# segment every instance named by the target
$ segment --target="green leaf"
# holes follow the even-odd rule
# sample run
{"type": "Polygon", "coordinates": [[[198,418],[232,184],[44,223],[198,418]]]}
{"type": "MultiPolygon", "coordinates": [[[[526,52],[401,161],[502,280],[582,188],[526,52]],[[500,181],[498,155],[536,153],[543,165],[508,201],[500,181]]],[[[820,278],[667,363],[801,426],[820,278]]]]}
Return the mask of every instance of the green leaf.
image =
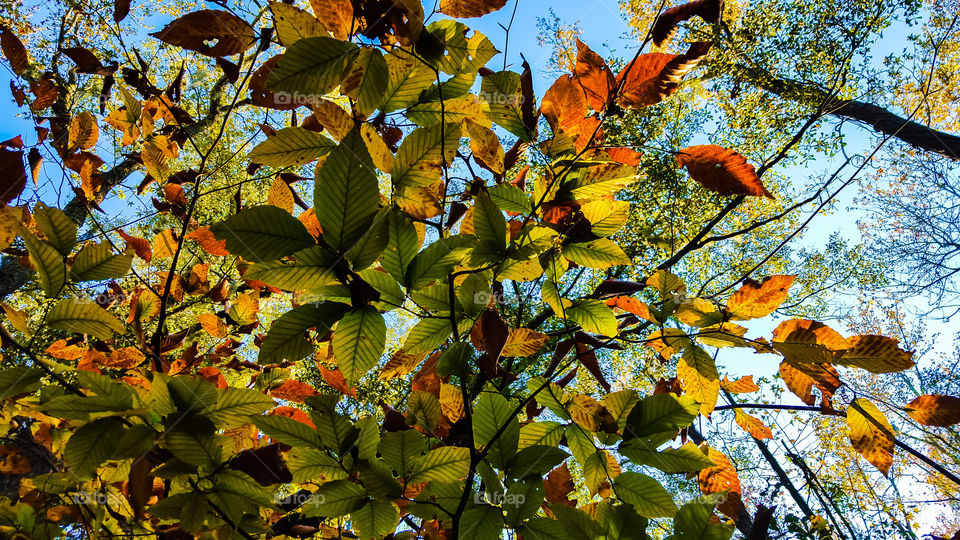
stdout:
{"type": "Polygon", "coordinates": [[[58,251],[61,255],[65,256],[70,254],[77,242],[77,227],[62,210],[37,203],[33,215],[38,230],[46,237],[46,241],[58,251]]]}
{"type": "Polygon", "coordinates": [[[403,350],[410,354],[426,353],[434,350],[444,343],[452,333],[451,323],[449,318],[442,317],[422,318],[409,332],[403,346],[403,350]]]}
{"type": "Polygon", "coordinates": [[[277,37],[284,47],[288,47],[301,39],[308,38],[326,36],[327,32],[321,22],[312,14],[295,6],[276,1],[268,3],[274,18],[277,37]]]}
{"type": "Polygon", "coordinates": [[[298,40],[289,47],[280,59],[275,69],[270,73],[266,84],[267,88],[275,92],[285,92],[299,96],[319,98],[334,89],[340,82],[346,65],[358,52],[357,45],[328,37],[313,37],[298,40]]]}
{"type": "Polygon", "coordinates": [[[371,369],[376,366],[384,350],[386,338],[386,325],[383,316],[373,307],[368,306],[348,312],[339,322],[333,335],[333,348],[339,369],[350,387],[371,369]]]}
{"type": "Polygon", "coordinates": [[[415,257],[406,273],[406,283],[409,289],[418,289],[432,282],[445,277],[452,271],[454,267],[461,263],[464,256],[475,243],[475,238],[471,236],[458,235],[440,239],[432,243],[415,257]]]}
{"type": "Polygon", "coordinates": [[[80,427],[68,440],[63,450],[63,454],[70,467],[70,471],[76,476],[84,478],[90,477],[101,464],[110,457],[114,448],[123,436],[125,427],[122,418],[110,417],[96,420],[80,427]]]}
{"type": "Polygon", "coordinates": [[[674,528],[675,538],[679,540],[728,540],[733,533],[733,527],[719,523],[711,523],[711,518],[713,514],[714,505],[694,501],[686,504],[678,510],[674,518],[674,528]]]}
{"type": "Polygon", "coordinates": [[[520,450],[510,461],[507,467],[507,475],[512,478],[522,479],[532,476],[541,477],[564,461],[570,455],[556,446],[540,445],[533,445],[520,450]]]}
{"type": "Polygon", "coordinates": [[[178,424],[175,429],[167,431],[164,435],[164,447],[170,451],[177,458],[187,463],[212,469],[224,461],[223,450],[219,442],[224,438],[213,433],[197,429],[191,425],[178,424]]]}
{"type": "Polygon", "coordinates": [[[427,186],[441,179],[443,163],[451,164],[459,146],[460,128],[458,124],[446,123],[414,130],[404,139],[397,153],[391,173],[394,186],[399,189],[409,186],[427,186]]]}
{"type": "Polygon", "coordinates": [[[210,228],[217,239],[225,241],[229,252],[255,262],[276,260],[302,250],[316,245],[315,240],[301,222],[282,209],[274,206],[266,205],[246,209],[222,222],[217,223],[210,228]]]}
{"type": "Polygon", "coordinates": [[[295,482],[328,482],[336,480],[346,479],[349,475],[342,464],[333,457],[323,451],[302,446],[294,446],[287,457],[286,462],[295,482]]]}
{"type": "Polygon", "coordinates": [[[600,199],[582,205],[581,210],[584,216],[591,224],[591,232],[596,235],[602,237],[613,235],[625,225],[629,216],[630,203],[626,201],[600,199]]]}
{"type": "Polygon", "coordinates": [[[301,508],[307,517],[334,517],[346,515],[360,508],[366,496],[366,492],[362,486],[345,480],[336,480],[322,485],[311,495],[311,502],[301,508]]]}
{"type": "Polygon", "coordinates": [[[254,479],[244,472],[227,468],[218,472],[214,479],[215,484],[214,488],[214,492],[221,493],[230,493],[243,498],[257,506],[268,508],[272,507],[274,502],[271,492],[266,488],[257,483],[254,479]]]}
{"type": "Polygon", "coordinates": [[[313,291],[321,288],[339,284],[335,274],[331,268],[336,259],[327,249],[315,246],[293,254],[295,258],[300,254],[315,253],[310,262],[295,262],[275,261],[255,263],[249,267],[244,275],[244,279],[261,281],[271,286],[288,291],[313,291]]]}
{"type": "Polygon", "coordinates": [[[379,447],[379,451],[386,463],[399,473],[400,477],[406,477],[427,448],[427,439],[417,431],[412,429],[395,432],[388,432],[382,437],[379,447]]]}
{"type": "Polygon", "coordinates": [[[408,411],[407,414],[407,423],[421,428],[428,433],[433,433],[438,427],[442,411],[439,400],[431,393],[424,391],[412,391],[407,402],[408,411]]]}
{"type": "Polygon", "coordinates": [[[357,242],[347,251],[346,256],[355,272],[369,267],[381,257],[390,239],[389,224],[387,217],[391,210],[390,208],[381,208],[374,217],[371,226],[357,242]]]}
{"type": "Polygon", "coordinates": [[[388,273],[379,268],[369,268],[357,272],[365,282],[369,284],[380,293],[380,302],[375,304],[379,309],[387,311],[402,307],[405,296],[403,290],[394,278],[388,273]]]}
{"type": "Polygon", "coordinates": [[[46,324],[50,326],[67,332],[88,334],[102,340],[109,340],[116,334],[125,334],[125,328],[121,322],[106,310],[91,302],[72,299],[65,299],[54,305],[47,314],[46,324]]]}
{"type": "Polygon", "coordinates": [[[208,408],[204,415],[216,422],[229,428],[236,427],[250,422],[250,417],[259,415],[276,406],[276,402],[270,397],[256,390],[243,388],[228,387],[224,389],[218,389],[219,398],[214,406],[208,408]]]}
{"type": "Polygon", "coordinates": [[[654,479],[648,476],[635,472],[625,472],[613,479],[613,487],[617,497],[633,506],[641,516],[649,518],[672,517],[677,513],[678,509],[669,492],[654,479]]]}
{"type": "Polygon", "coordinates": [[[89,281],[122,278],[129,273],[133,259],[132,255],[123,254],[113,255],[111,246],[107,241],[99,244],[93,243],[86,244],[77,254],[71,268],[71,279],[78,281],[89,281]]]}
{"type": "Polygon", "coordinates": [[[468,473],[470,462],[470,453],[468,448],[447,446],[434,449],[415,460],[414,473],[408,482],[413,483],[435,482],[444,483],[456,483],[461,481],[468,473]]]}
{"type": "Polygon", "coordinates": [[[296,361],[310,354],[313,348],[304,336],[308,328],[316,327],[319,334],[326,334],[348,309],[346,305],[334,302],[316,302],[303,305],[286,312],[274,322],[261,344],[258,361],[263,364],[285,361],[296,361]]]}
{"type": "Polygon", "coordinates": [[[683,427],[689,426],[699,412],[700,408],[696,401],[691,396],[683,396],[679,397],[671,393],[649,395],[639,402],[628,417],[626,433],[634,437],[643,437],[649,435],[666,432],[675,432],[683,427]]]}
{"type": "Polygon", "coordinates": [[[678,448],[668,448],[658,451],[655,446],[642,437],[622,443],[619,448],[620,453],[638,465],[648,465],[668,473],[694,473],[715,465],[694,443],[689,442],[678,448]]]}
{"type": "Polygon", "coordinates": [[[379,207],[379,191],[376,170],[359,130],[354,128],[329,155],[319,170],[315,183],[314,193],[315,211],[323,231],[324,240],[338,253],[344,253],[358,241],[370,227],[379,207]]]}
{"type": "Polygon", "coordinates": [[[388,82],[385,86],[384,100],[380,107],[383,112],[387,113],[414,105],[423,91],[428,88],[436,80],[436,76],[430,69],[401,49],[395,48],[386,58],[389,74],[388,82]]]}
{"type": "Polygon", "coordinates": [[[23,366],[14,366],[0,371],[0,402],[18,394],[32,392],[39,388],[43,373],[42,371],[36,368],[23,366]]]}
{"type": "Polygon", "coordinates": [[[491,199],[487,194],[479,194],[475,199],[473,219],[475,234],[481,241],[489,243],[501,250],[506,246],[506,236],[507,232],[505,219],[501,210],[491,199]]]}
{"type": "Polygon", "coordinates": [[[631,260],[615,242],[607,238],[602,238],[588,242],[563,245],[562,253],[565,257],[581,266],[596,269],[606,269],[614,266],[631,264],[631,260]]]}
{"type": "Polygon", "coordinates": [[[544,421],[542,422],[533,422],[523,425],[520,430],[519,439],[519,446],[521,450],[531,446],[538,445],[555,446],[559,444],[564,432],[564,425],[558,422],[550,421],[544,421]]]}
{"type": "Polygon", "coordinates": [[[399,518],[399,510],[392,502],[371,500],[358,510],[354,511],[351,515],[355,531],[360,538],[381,538],[393,532],[396,528],[399,518]]]}
{"type": "Polygon", "coordinates": [[[381,265],[397,282],[406,283],[405,276],[408,268],[420,249],[421,243],[415,226],[409,218],[396,208],[387,216],[389,231],[388,242],[381,261],[381,265]]]}
{"type": "MultiPolygon", "coordinates": [[[[518,527],[522,521],[536,515],[544,501],[545,493],[543,480],[539,478],[530,478],[515,482],[508,488],[503,498],[502,507],[505,511],[505,520],[511,527],[518,527]]],[[[536,535],[530,538],[537,538],[536,535]]]]}
{"type": "Polygon", "coordinates": [[[484,504],[470,506],[463,512],[457,537],[466,540],[493,540],[501,538],[504,525],[504,517],[500,508],[484,504]]]}
{"type": "Polygon", "coordinates": [[[325,155],[336,146],[336,142],[321,134],[301,127],[287,127],[279,130],[273,135],[257,145],[248,156],[252,162],[273,167],[286,167],[310,163],[325,155]]]}
{"type": "Polygon", "coordinates": [[[521,78],[519,73],[508,71],[501,71],[482,78],[480,97],[489,103],[491,120],[525,142],[531,142],[531,137],[524,125],[522,112],[520,106],[524,98],[520,92],[521,78]]]}
{"type": "Polygon", "coordinates": [[[388,85],[389,78],[387,62],[380,51],[372,47],[365,47],[360,49],[359,55],[350,63],[342,77],[340,92],[354,99],[354,112],[363,117],[368,116],[379,107],[384,98],[384,88],[388,85]]]}
{"type": "Polygon", "coordinates": [[[492,201],[501,209],[505,211],[515,212],[524,215],[532,213],[532,204],[528,195],[516,186],[508,183],[504,183],[489,188],[487,191],[492,201]]]}
{"type": "Polygon", "coordinates": [[[23,227],[19,227],[18,232],[25,242],[30,262],[37,274],[42,289],[48,298],[55,297],[67,282],[67,268],[62,255],[54,246],[47,242],[39,239],[23,227]]]}
{"type": "Polygon", "coordinates": [[[519,423],[515,411],[515,407],[501,394],[493,392],[482,392],[473,409],[473,430],[475,447],[479,450],[491,444],[486,457],[494,467],[501,469],[516,455],[519,442],[519,423]],[[494,441],[493,437],[503,428],[502,434],[494,441]]]}
{"type": "Polygon", "coordinates": [[[576,302],[573,306],[566,308],[564,312],[566,316],[586,331],[611,337],[618,335],[618,321],[612,310],[602,302],[598,300],[588,299],[584,299],[576,302]]]}
{"type": "Polygon", "coordinates": [[[285,444],[295,447],[320,448],[320,441],[316,431],[301,422],[288,417],[269,415],[253,418],[252,420],[259,430],[274,439],[285,444]]]}

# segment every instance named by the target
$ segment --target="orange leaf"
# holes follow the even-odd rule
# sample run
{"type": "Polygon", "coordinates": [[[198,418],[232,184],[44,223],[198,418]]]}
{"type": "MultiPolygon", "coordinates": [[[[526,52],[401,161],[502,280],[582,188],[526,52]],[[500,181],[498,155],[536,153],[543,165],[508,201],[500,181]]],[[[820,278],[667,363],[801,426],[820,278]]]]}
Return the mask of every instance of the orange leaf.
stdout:
{"type": "Polygon", "coordinates": [[[741,499],[741,486],[737,472],[730,460],[722,453],[708,446],[706,454],[716,466],[701,470],[698,474],[699,487],[704,495],[726,493],[726,498],[717,508],[722,513],[734,520],[743,506],[741,499]]]}
{"type": "Polygon", "coordinates": [[[629,63],[617,76],[617,83],[621,89],[619,100],[620,105],[626,108],[641,108],[657,104],[676,91],[683,76],[697,65],[705,57],[711,46],[711,42],[697,42],[692,44],[686,53],[679,55],[660,53],[648,53],[640,55],[629,63]]]}
{"type": "Polygon", "coordinates": [[[287,417],[300,422],[314,429],[317,429],[315,425],[307,414],[307,413],[300,409],[288,406],[279,406],[268,412],[267,415],[287,417]]]}
{"type": "Polygon", "coordinates": [[[857,367],[878,374],[900,372],[916,365],[912,359],[913,353],[898,348],[898,339],[877,335],[861,335],[848,338],[850,348],[837,360],[837,364],[846,366],[857,367]]]}
{"type": "Polygon", "coordinates": [[[103,367],[115,369],[131,369],[139,365],[145,360],[145,356],[141,351],[134,347],[126,347],[120,349],[114,350],[110,355],[106,362],[102,364],[103,367]]]}
{"type": "Polygon", "coordinates": [[[150,244],[146,239],[129,235],[121,229],[118,229],[118,233],[124,240],[127,244],[127,248],[132,249],[136,254],[140,258],[147,262],[151,261],[152,255],[152,249],[150,244]]]}
{"type": "Polygon", "coordinates": [[[930,426],[944,427],[960,423],[960,398],[945,395],[932,394],[920,396],[911,401],[905,410],[913,419],[922,424],[930,426]]]}
{"type": "Polygon", "coordinates": [[[857,398],[851,402],[847,412],[847,422],[851,444],[859,453],[886,476],[892,463],[894,444],[894,439],[892,427],[879,409],[871,402],[862,398],[857,398]]]}
{"type": "Polygon", "coordinates": [[[294,402],[302,403],[306,397],[317,395],[317,391],[311,386],[302,382],[294,380],[288,380],[270,391],[271,396],[276,398],[294,402]]]}
{"type": "Polygon", "coordinates": [[[197,372],[200,377],[214,385],[220,389],[225,389],[228,385],[221,371],[215,367],[209,366],[201,369],[197,372]]]}
{"type": "Polygon", "coordinates": [[[752,165],[748,163],[744,157],[735,151],[715,145],[698,145],[683,149],[676,157],[677,162],[688,170],[690,177],[709,190],[722,195],[740,195],[763,196],[773,199],[773,195],[765,188],[752,165]]]}
{"type": "Polygon", "coordinates": [[[201,226],[184,237],[187,239],[195,240],[205,252],[211,255],[218,256],[229,256],[230,254],[226,249],[226,241],[217,240],[210,230],[208,226],[201,226]]]}
{"type": "Polygon", "coordinates": [[[61,339],[50,345],[46,350],[47,353],[55,358],[66,360],[77,360],[81,358],[86,350],[86,349],[77,345],[71,345],[67,343],[67,340],[61,339]]]}
{"type": "Polygon", "coordinates": [[[780,366],[779,372],[789,390],[809,406],[816,404],[812,392],[813,384],[821,391],[823,408],[833,409],[830,400],[837,389],[843,384],[839,377],[839,373],[830,364],[792,364],[787,361],[783,361],[780,366]]]}
{"type": "Polygon", "coordinates": [[[314,13],[328,31],[332,33],[335,38],[340,40],[344,40],[348,38],[353,24],[353,5],[351,0],[309,0],[314,13]]]}
{"type": "Polygon", "coordinates": [[[479,17],[498,10],[506,6],[507,0],[441,0],[440,5],[440,11],[445,15],[456,18],[468,18],[479,17]]]}
{"type": "Polygon", "coordinates": [[[759,418],[747,414],[736,408],[735,413],[735,421],[739,426],[756,439],[773,439],[772,432],[759,418]]]}
{"type": "Polygon", "coordinates": [[[609,155],[611,159],[619,163],[630,166],[635,167],[641,163],[643,153],[624,147],[617,147],[615,148],[605,148],[604,151],[609,155]]]}
{"type": "Polygon", "coordinates": [[[649,306],[643,302],[635,298],[626,296],[621,296],[608,299],[604,302],[609,306],[618,308],[628,312],[650,322],[657,323],[657,321],[650,310],[649,306]]]}
{"type": "Polygon", "coordinates": [[[606,63],[601,57],[578,39],[576,41],[578,52],[573,74],[581,87],[586,98],[587,103],[593,110],[601,113],[605,111],[610,100],[611,94],[616,88],[616,80],[606,63]]]}
{"type": "Polygon", "coordinates": [[[757,282],[749,278],[745,279],[743,286],[728,299],[726,308],[730,316],[730,320],[745,320],[764,317],[774,312],[787,298],[789,289],[794,281],[796,276],[788,275],[777,275],[764,278],[762,282],[757,282]]]}
{"type": "Polygon", "coordinates": [[[564,75],[558,78],[555,82],[545,93],[541,102],[541,112],[548,122],[555,133],[559,131],[571,132],[573,127],[581,123],[587,114],[587,103],[583,88],[574,82],[572,75],[564,75]]]}
{"type": "Polygon", "coordinates": [[[525,328],[511,329],[506,342],[501,352],[501,356],[506,357],[521,357],[532,356],[541,350],[548,339],[547,335],[536,331],[525,328]]]}
{"type": "Polygon", "coordinates": [[[757,391],[759,390],[759,386],[753,381],[753,375],[742,377],[734,381],[730,381],[725,375],[721,382],[721,387],[725,390],[732,393],[747,393],[757,391]]]}
{"type": "Polygon", "coordinates": [[[226,325],[222,319],[213,313],[204,313],[197,316],[197,320],[205,331],[213,337],[220,338],[226,337],[227,331],[226,325]]]}
{"type": "Polygon", "coordinates": [[[391,354],[390,360],[383,367],[379,375],[379,379],[390,379],[404,376],[412,372],[423,360],[426,356],[426,353],[413,354],[405,353],[401,348],[391,354]]]}

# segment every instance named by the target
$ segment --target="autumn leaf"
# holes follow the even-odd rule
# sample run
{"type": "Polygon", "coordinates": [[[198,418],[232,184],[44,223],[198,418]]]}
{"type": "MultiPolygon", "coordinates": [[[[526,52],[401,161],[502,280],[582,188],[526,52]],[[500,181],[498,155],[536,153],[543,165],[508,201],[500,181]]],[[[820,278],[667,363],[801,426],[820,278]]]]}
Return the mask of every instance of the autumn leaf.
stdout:
{"type": "Polygon", "coordinates": [[[847,410],[847,422],[851,444],[859,453],[886,476],[892,463],[894,444],[893,429],[881,411],[871,402],[862,398],[857,398],[851,402],[847,410]]]}
{"type": "Polygon", "coordinates": [[[740,409],[735,409],[735,420],[738,425],[756,439],[760,440],[773,438],[772,431],[758,418],[745,413],[740,409]]]}
{"type": "Polygon", "coordinates": [[[2,171],[2,180],[0,180],[0,202],[8,204],[19,196],[22,192],[26,185],[26,171],[24,165],[22,151],[14,151],[4,148],[0,148],[0,171],[2,171]]]}
{"type": "Polygon", "coordinates": [[[657,47],[661,47],[674,33],[680,23],[693,17],[698,16],[708,23],[714,23],[719,22],[723,8],[723,0],[695,0],[667,9],[658,16],[650,33],[653,44],[657,47]]]}
{"type": "Polygon", "coordinates": [[[912,367],[916,364],[912,359],[913,352],[905,351],[899,348],[897,339],[889,337],[876,335],[861,335],[847,338],[850,348],[844,352],[836,362],[837,364],[852,367],[857,367],[878,374],[900,372],[912,367]]]}
{"type": "Polygon", "coordinates": [[[577,38],[577,57],[575,66],[573,71],[575,79],[582,88],[588,105],[596,112],[605,112],[607,105],[610,100],[612,92],[616,90],[617,84],[616,79],[604,60],[581,41],[577,38]]]}
{"type": "Polygon", "coordinates": [[[741,484],[736,470],[727,456],[720,452],[708,446],[704,452],[715,466],[701,470],[698,474],[699,486],[702,494],[709,495],[726,493],[726,497],[723,502],[718,505],[718,510],[731,519],[735,519],[743,505],[741,498],[741,484]]]}
{"type": "Polygon", "coordinates": [[[758,391],[759,387],[753,380],[753,375],[748,375],[733,381],[729,380],[725,375],[721,381],[721,388],[732,393],[748,393],[758,391]]]}
{"type": "Polygon", "coordinates": [[[960,423],[960,398],[956,397],[936,394],[929,394],[920,396],[911,401],[904,410],[916,421],[927,426],[944,427],[960,423]]]}
{"type": "Polygon", "coordinates": [[[227,329],[226,325],[222,319],[213,313],[204,313],[197,316],[198,321],[206,332],[213,337],[218,338],[224,338],[227,334],[227,329]]]}
{"type": "Polygon", "coordinates": [[[150,261],[152,257],[152,248],[150,242],[143,238],[133,236],[126,233],[121,229],[117,229],[117,233],[123,238],[127,245],[127,249],[132,249],[138,257],[142,259],[146,262],[150,261]]]}
{"type": "Polygon", "coordinates": [[[498,10],[506,6],[507,0],[441,0],[440,5],[440,12],[448,16],[456,18],[468,18],[479,17],[498,10]]]}
{"type": "Polygon", "coordinates": [[[517,328],[510,330],[506,341],[500,354],[505,357],[526,357],[531,356],[539,352],[545,346],[548,336],[545,334],[525,328],[517,328]]]}
{"type": "Polygon", "coordinates": [[[102,365],[104,367],[114,369],[131,369],[139,365],[144,362],[145,356],[141,351],[134,347],[125,347],[113,351],[102,365]]]}
{"type": "Polygon", "coordinates": [[[209,226],[202,226],[191,232],[186,235],[185,239],[193,240],[197,242],[203,250],[211,255],[218,256],[231,256],[226,247],[226,240],[217,240],[215,236],[210,230],[209,226]]]}
{"type": "Polygon", "coordinates": [[[217,10],[202,10],[187,14],[175,20],[158,32],[150,35],[166,43],[213,57],[227,56],[242,53],[256,43],[256,36],[252,27],[243,20],[229,12],[217,10]]]}
{"type": "Polygon", "coordinates": [[[568,466],[565,462],[564,464],[550,472],[543,481],[545,490],[545,499],[551,503],[568,505],[576,508],[576,502],[569,500],[569,495],[575,488],[568,466]]]}
{"type": "Polygon", "coordinates": [[[709,190],[724,195],[742,195],[774,197],[762,184],[753,166],[749,164],[743,156],[732,150],[715,145],[699,145],[683,149],[676,156],[677,162],[687,169],[692,178],[709,190]]]}
{"type": "Polygon", "coordinates": [[[743,286],[728,299],[726,308],[731,320],[745,320],[764,317],[772,313],[786,300],[789,290],[795,279],[793,275],[778,275],[764,278],[762,282],[757,282],[749,278],[745,279],[743,286]]]}
{"type": "Polygon", "coordinates": [[[351,30],[353,26],[353,16],[354,12],[351,0],[309,0],[314,13],[327,30],[337,39],[342,40],[346,40],[350,35],[351,30]]]}
{"type": "Polygon", "coordinates": [[[270,395],[275,398],[293,402],[302,403],[306,398],[317,395],[317,391],[309,384],[294,380],[287,380],[277,387],[270,390],[270,395]]]}
{"type": "Polygon", "coordinates": [[[15,74],[19,76],[23,74],[29,66],[28,53],[21,40],[6,26],[0,26],[0,47],[15,74]]]}
{"type": "Polygon", "coordinates": [[[617,76],[616,81],[620,91],[617,103],[626,108],[641,108],[657,104],[676,92],[683,77],[705,57],[711,46],[711,42],[696,42],[691,45],[686,53],[679,55],[660,53],[648,53],[642,54],[631,60],[617,76]]]}

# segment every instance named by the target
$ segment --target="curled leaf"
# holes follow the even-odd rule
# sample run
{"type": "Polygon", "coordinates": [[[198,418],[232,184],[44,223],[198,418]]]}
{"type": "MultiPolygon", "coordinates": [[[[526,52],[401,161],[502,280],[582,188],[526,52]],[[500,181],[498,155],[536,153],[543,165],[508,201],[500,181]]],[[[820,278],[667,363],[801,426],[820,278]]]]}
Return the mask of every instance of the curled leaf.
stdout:
{"type": "Polygon", "coordinates": [[[747,195],[774,198],[772,194],[764,187],[753,166],[749,164],[743,156],[732,150],[715,145],[698,145],[683,149],[676,157],[677,162],[687,169],[692,178],[709,190],[724,195],[747,195]]]}

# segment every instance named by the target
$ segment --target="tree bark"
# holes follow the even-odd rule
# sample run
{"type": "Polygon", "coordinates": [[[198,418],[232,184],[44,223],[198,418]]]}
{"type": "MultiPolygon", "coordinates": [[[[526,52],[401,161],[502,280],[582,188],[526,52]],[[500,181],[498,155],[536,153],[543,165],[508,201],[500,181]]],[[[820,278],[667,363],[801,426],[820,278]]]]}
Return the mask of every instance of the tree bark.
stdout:
{"type": "Polygon", "coordinates": [[[870,127],[875,131],[897,139],[911,146],[955,160],[960,159],[960,136],[935,129],[915,121],[903,117],[885,108],[869,103],[857,100],[837,99],[824,90],[812,84],[776,78],[761,70],[740,65],[734,65],[732,71],[736,75],[749,81],[755,86],[785,99],[815,103],[827,103],[826,113],[838,117],[850,119],[870,127]]]}

